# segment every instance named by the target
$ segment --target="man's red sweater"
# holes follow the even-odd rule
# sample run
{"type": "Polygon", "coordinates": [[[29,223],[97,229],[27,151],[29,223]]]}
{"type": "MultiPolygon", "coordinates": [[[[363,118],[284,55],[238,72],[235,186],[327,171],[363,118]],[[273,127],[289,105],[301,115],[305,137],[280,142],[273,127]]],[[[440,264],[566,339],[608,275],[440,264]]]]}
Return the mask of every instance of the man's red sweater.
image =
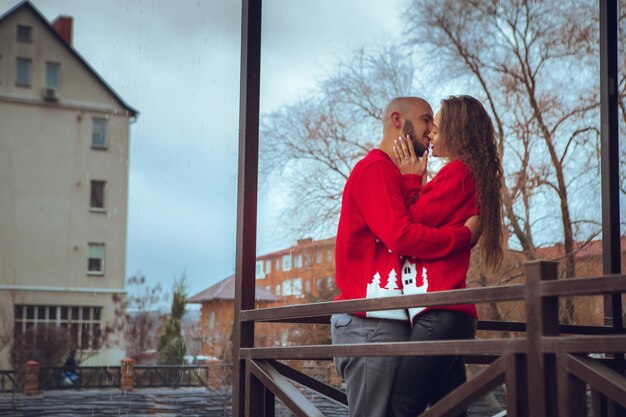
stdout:
{"type": "MultiPolygon", "coordinates": [[[[476,200],[474,176],[463,162],[455,159],[444,166],[435,177],[422,188],[420,175],[404,175],[407,197],[418,196],[417,200],[410,206],[411,219],[425,226],[437,228],[462,226],[469,217],[480,214],[476,200]]],[[[471,246],[437,258],[414,257],[406,259],[402,271],[403,294],[414,294],[466,288],[466,278],[470,260],[471,246]]],[[[423,311],[431,309],[456,310],[477,318],[475,304],[462,304],[461,305],[429,307],[425,308],[419,307],[409,309],[411,320],[423,311]]]]}
{"type": "MultiPolygon", "coordinates": [[[[424,226],[411,219],[405,204],[405,187],[399,170],[387,154],[378,149],[374,149],[355,165],[345,185],[336,241],[336,282],[340,292],[336,300],[385,297],[402,294],[401,271],[402,255],[423,259],[443,258],[461,249],[470,248],[471,232],[464,224],[436,229],[424,226]]],[[[385,310],[358,314],[374,317],[407,320],[406,310],[385,310]]]]}

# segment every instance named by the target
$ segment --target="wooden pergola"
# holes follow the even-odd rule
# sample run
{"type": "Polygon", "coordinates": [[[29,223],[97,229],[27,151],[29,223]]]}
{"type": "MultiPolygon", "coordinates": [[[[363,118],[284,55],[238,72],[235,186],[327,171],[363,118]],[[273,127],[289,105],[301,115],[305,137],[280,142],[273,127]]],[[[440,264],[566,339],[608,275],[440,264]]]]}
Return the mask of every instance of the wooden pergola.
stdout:
{"type": "Polygon", "coordinates": [[[557,280],[557,263],[544,261],[531,262],[525,265],[526,284],[459,290],[372,300],[368,299],[255,309],[255,281],[261,30],[261,0],[243,0],[242,17],[239,163],[234,344],[233,416],[274,416],[276,396],[298,416],[322,416],[321,412],[301,394],[292,382],[308,387],[340,403],[347,404],[346,395],[276,360],[331,359],[335,356],[444,355],[467,355],[467,362],[488,364],[483,371],[425,412],[421,416],[453,416],[502,382],[507,388],[507,415],[527,417],[582,417],[592,411],[594,416],[618,417],[626,414],[626,386],[624,354],[626,350],[626,339],[622,319],[622,293],[626,291],[626,275],[621,275],[620,254],[618,100],[618,63],[617,0],[600,0],[601,157],[603,244],[603,277],[557,280]],[[427,342],[380,343],[361,345],[318,345],[266,348],[254,347],[254,324],[260,322],[327,323],[330,315],[339,312],[370,311],[423,306],[522,300],[526,303],[527,322],[479,322],[479,329],[526,332],[522,338],[427,342]],[[558,319],[559,297],[604,294],[604,326],[560,325],[558,319]],[[589,387],[592,410],[588,410],[586,396],[589,387]],[[589,357],[590,352],[605,354],[598,358],[589,357]]]}

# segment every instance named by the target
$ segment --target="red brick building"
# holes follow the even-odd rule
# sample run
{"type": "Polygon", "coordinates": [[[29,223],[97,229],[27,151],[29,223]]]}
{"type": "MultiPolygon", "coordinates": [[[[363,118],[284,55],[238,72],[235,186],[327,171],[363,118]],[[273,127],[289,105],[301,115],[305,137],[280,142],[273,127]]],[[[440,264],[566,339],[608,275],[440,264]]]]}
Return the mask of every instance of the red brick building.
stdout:
{"type": "Polygon", "coordinates": [[[284,304],[300,304],[320,297],[325,298],[323,293],[327,290],[334,288],[335,264],[334,265],[335,238],[316,241],[308,238],[298,240],[296,245],[286,249],[263,255],[257,257],[256,272],[257,286],[284,298],[284,304]]]}
{"type": "MultiPolygon", "coordinates": [[[[334,278],[335,270],[334,260],[335,237],[318,241],[308,238],[299,240],[296,245],[282,250],[263,255],[257,257],[256,270],[256,304],[257,308],[288,304],[299,304],[331,298],[335,292],[334,278]]],[[[234,322],[234,286],[235,280],[234,275],[191,297],[188,302],[201,304],[201,354],[223,358],[228,356],[232,342],[231,336],[234,322]]],[[[259,324],[256,328],[257,346],[288,345],[295,325],[285,324],[259,324]]]]}

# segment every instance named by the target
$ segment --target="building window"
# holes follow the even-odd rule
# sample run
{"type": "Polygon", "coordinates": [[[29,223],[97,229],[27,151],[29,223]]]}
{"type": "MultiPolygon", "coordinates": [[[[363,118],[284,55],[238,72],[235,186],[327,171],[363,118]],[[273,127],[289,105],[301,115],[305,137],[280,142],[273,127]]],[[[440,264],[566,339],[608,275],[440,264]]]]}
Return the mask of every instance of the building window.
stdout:
{"type": "Polygon", "coordinates": [[[329,277],[321,278],[317,278],[316,283],[318,290],[320,289],[325,290],[334,290],[335,286],[335,278],[331,276],[329,277]]]}
{"type": "Polygon", "coordinates": [[[285,280],[283,283],[283,296],[289,296],[293,295],[292,288],[292,281],[290,280],[285,280]]]}
{"type": "Polygon", "coordinates": [[[283,282],[283,296],[295,296],[299,298],[303,297],[302,284],[302,278],[293,278],[283,282]]]}
{"type": "Polygon", "coordinates": [[[14,312],[15,316],[14,329],[16,343],[36,343],[38,332],[49,331],[50,326],[54,326],[53,331],[57,334],[59,328],[66,332],[70,342],[70,348],[76,348],[82,350],[98,350],[100,345],[101,331],[100,313],[101,307],[95,306],[61,306],[39,305],[15,305],[14,312]]]}
{"type": "Polygon", "coordinates": [[[321,263],[322,259],[322,252],[321,250],[317,250],[316,255],[316,263],[321,263]]]}
{"type": "Polygon", "coordinates": [[[90,203],[90,208],[95,211],[104,211],[105,207],[105,189],[106,181],[98,180],[91,180],[90,203]]]}
{"type": "Polygon", "coordinates": [[[303,255],[299,254],[295,256],[294,261],[295,268],[301,268],[302,266],[302,256],[303,255]]]}
{"type": "Polygon", "coordinates": [[[271,260],[266,260],[265,263],[265,273],[267,274],[271,272],[271,260]]]}
{"type": "Polygon", "coordinates": [[[32,43],[32,28],[31,26],[21,25],[17,25],[17,40],[18,42],[27,43],[32,43]]]}
{"type": "Polygon", "coordinates": [[[312,289],[311,280],[307,280],[306,282],[305,280],[305,292],[306,294],[310,294],[312,289]]]}
{"type": "Polygon", "coordinates": [[[333,251],[332,249],[328,249],[327,251],[326,258],[327,262],[332,262],[333,258],[333,251]]]}
{"type": "Polygon", "coordinates": [[[285,271],[290,271],[291,269],[291,256],[290,254],[288,255],[284,255],[282,258],[282,270],[285,271]]]}
{"type": "Polygon", "coordinates": [[[276,259],[275,262],[275,270],[278,271],[280,270],[280,259],[276,259]]]}
{"type": "Polygon", "coordinates": [[[104,275],[105,247],[105,243],[89,243],[88,250],[88,261],[87,270],[88,274],[99,275],[104,275]]]}
{"type": "Polygon", "coordinates": [[[215,311],[211,311],[209,317],[208,328],[212,330],[215,329],[216,325],[216,316],[215,311]]]}
{"type": "Polygon", "coordinates": [[[262,260],[258,260],[257,262],[256,260],[255,271],[255,277],[258,279],[263,279],[265,276],[263,272],[263,267],[264,263],[262,260]]]}
{"type": "Polygon", "coordinates": [[[57,89],[60,87],[60,64],[53,62],[46,62],[46,88],[57,89]]]}
{"type": "Polygon", "coordinates": [[[302,298],[304,295],[302,285],[302,279],[300,278],[295,278],[291,280],[292,282],[292,295],[297,296],[295,297],[302,298]]]}
{"type": "Polygon", "coordinates": [[[18,86],[28,87],[31,85],[32,67],[32,60],[25,58],[17,58],[16,63],[16,79],[15,84],[18,86]]]}
{"type": "Polygon", "coordinates": [[[310,254],[305,254],[303,257],[303,261],[305,269],[306,268],[311,266],[311,264],[312,257],[310,254]]]}
{"type": "Polygon", "coordinates": [[[276,295],[280,296],[281,294],[281,286],[282,285],[278,284],[276,286],[276,295]]]}
{"type": "Polygon", "coordinates": [[[105,149],[108,147],[107,134],[107,120],[103,118],[99,118],[93,117],[92,136],[92,148],[105,149]]]}

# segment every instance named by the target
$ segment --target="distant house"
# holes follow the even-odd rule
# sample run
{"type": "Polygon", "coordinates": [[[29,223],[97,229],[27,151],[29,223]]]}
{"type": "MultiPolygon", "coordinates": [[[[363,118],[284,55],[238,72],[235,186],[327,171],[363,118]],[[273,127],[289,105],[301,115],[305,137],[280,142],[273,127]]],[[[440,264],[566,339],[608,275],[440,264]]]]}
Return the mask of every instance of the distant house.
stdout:
{"type": "MultiPolygon", "coordinates": [[[[26,337],[51,324],[68,330],[71,345],[93,364],[117,364],[125,349],[114,332],[105,346],[102,336],[117,317],[125,292],[129,127],[138,115],[96,72],[72,46],[73,18],[62,15],[51,23],[27,0],[0,16],[0,196],[0,334],[26,337]]],[[[9,368],[9,345],[0,346],[0,368],[9,368]]]]}
{"type": "MultiPolygon", "coordinates": [[[[335,237],[316,241],[310,238],[297,240],[296,245],[274,252],[258,256],[256,260],[256,293],[257,307],[266,307],[287,304],[300,304],[323,298],[327,298],[334,293],[334,284],[335,268],[334,263],[335,237]]],[[[198,303],[202,305],[201,316],[202,351],[204,355],[220,357],[230,345],[234,319],[234,291],[235,277],[231,276],[190,298],[188,303],[198,303]]],[[[290,325],[273,324],[269,325],[259,324],[257,328],[257,344],[267,346],[287,343],[290,325]]]]}
{"type": "MultiPolygon", "coordinates": [[[[468,280],[468,286],[484,286],[514,284],[523,284],[525,280],[523,264],[532,258],[521,251],[509,250],[505,254],[505,260],[502,268],[494,273],[490,271],[486,274],[484,268],[481,273],[480,259],[477,253],[473,255],[468,280]]],[[[567,309],[564,301],[561,305],[561,320],[570,320],[570,315],[573,324],[602,325],[604,320],[604,302],[602,296],[586,296],[584,297],[574,297],[571,310],[567,309]]],[[[575,278],[603,276],[603,263],[602,240],[598,239],[587,242],[574,242],[575,278]]],[[[503,320],[526,321],[524,302],[518,301],[504,303],[481,303],[477,305],[479,312],[479,318],[485,320],[503,320]]],[[[553,245],[536,248],[534,259],[559,262],[558,270],[560,279],[565,279],[565,251],[563,243],[557,243],[553,245]]],[[[621,259],[622,271],[626,271],[626,237],[621,237],[621,259]]]]}
{"type": "MultiPolygon", "coordinates": [[[[231,336],[233,328],[234,318],[235,276],[231,275],[225,279],[197,294],[189,298],[188,303],[196,303],[201,304],[200,328],[201,340],[200,352],[204,355],[212,357],[223,357],[231,342],[231,336]]],[[[256,295],[257,307],[266,307],[281,299],[262,288],[256,287],[256,295]]]]}
{"type": "Polygon", "coordinates": [[[256,257],[256,273],[257,285],[277,295],[285,297],[288,304],[307,302],[303,300],[307,295],[317,297],[320,288],[334,287],[335,272],[334,268],[335,238],[331,238],[317,241],[310,238],[299,239],[296,245],[291,247],[256,257]]]}
{"type": "MultiPolygon", "coordinates": [[[[602,244],[602,240],[598,239],[586,243],[576,242],[574,244],[575,258],[577,263],[576,270],[576,277],[599,276],[603,274],[603,260],[602,256],[603,252],[602,244]]],[[[537,256],[541,259],[546,259],[559,261],[563,261],[565,252],[563,244],[558,243],[552,246],[540,248],[537,249],[537,256]]],[[[626,268],[626,235],[620,238],[621,248],[621,257],[622,273],[626,268]]],[[[560,267],[561,271],[565,267],[560,267]]]]}

